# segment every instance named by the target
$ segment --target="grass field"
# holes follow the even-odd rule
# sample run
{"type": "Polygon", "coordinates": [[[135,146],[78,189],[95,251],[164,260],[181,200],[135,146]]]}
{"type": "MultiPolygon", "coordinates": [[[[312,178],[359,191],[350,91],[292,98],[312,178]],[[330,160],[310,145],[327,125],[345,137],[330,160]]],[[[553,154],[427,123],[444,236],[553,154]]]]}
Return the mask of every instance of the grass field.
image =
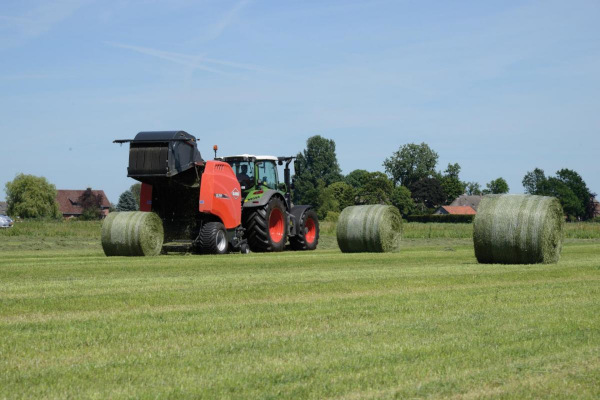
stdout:
{"type": "Polygon", "coordinates": [[[569,224],[561,262],[555,265],[478,265],[474,258],[469,224],[406,224],[401,252],[390,254],[341,254],[331,233],[324,236],[317,252],[212,256],[164,256],[153,258],[105,258],[100,250],[98,223],[26,223],[0,233],[0,398],[359,398],[600,398],[600,224],[569,224]]]}

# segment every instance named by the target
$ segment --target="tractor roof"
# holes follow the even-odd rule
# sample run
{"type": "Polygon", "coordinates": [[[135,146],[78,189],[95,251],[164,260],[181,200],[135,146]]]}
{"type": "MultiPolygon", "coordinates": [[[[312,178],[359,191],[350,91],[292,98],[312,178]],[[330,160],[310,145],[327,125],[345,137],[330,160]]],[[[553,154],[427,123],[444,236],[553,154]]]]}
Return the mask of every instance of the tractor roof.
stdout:
{"type": "Polygon", "coordinates": [[[234,158],[241,158],[248,159],[252,158],[258,161],[267,161],[265,160],[272,161],[278,161],[278,157],[265,155],[259,155],[259,156],[248,154],[242,154],[238,155],[228,156],[223,157],[223,159],[234,158]]]}

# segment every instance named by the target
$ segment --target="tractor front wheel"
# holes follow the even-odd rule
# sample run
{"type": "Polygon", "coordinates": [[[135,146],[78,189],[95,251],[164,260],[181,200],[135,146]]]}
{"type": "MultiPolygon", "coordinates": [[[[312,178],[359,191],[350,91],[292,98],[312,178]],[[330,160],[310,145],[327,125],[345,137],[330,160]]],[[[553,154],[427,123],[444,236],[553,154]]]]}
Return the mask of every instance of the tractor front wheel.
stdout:
{"type": "Polygon", "coordinates": [[[288,228],[285,205],[282,200],[277,197],[273,197],[265,207],[261,207],[246,209],[243,214],[244,220],[244,227],[246,230],[246,235],[250,249],[254,252],[277,252],[283,250],[287,241],[287,236],[288,228]]]}

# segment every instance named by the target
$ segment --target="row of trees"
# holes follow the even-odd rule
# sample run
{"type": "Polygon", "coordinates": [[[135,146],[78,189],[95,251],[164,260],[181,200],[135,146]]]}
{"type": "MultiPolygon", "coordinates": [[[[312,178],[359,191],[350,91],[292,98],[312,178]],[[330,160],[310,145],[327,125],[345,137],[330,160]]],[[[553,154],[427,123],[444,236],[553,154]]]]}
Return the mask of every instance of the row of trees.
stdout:
{"type": "Polygon", "coordinates": [[[556,172],[556,176],[547,177],[542,169],[537,168],[527,173],[523,179],[522,183],[526,193],[538,195],[551,196],[557,197],[561,203],[565,214],[572,220],[587,220],[593,218],[595,214],[595,208],[594,199],[596,194],[591,192],[582,178],[577,172],[569,169],[562,169],[556,172]]]}
{"type": "MultiPolygon", "coordinates": [[[[57,192],[55,185],[51,184],[45,177],[40,177],[21,173],[16,176],[14,180],[6,183],[5,188],[7,199],[7,213],[12,216],[18,216],[22,218],[58,218],[62,217],[56,200],[57,192]]],[[[102,217],[101,207],[103,200],[103,196],[99,194],[95,194],[89,187],[77,198],[77,203],[84,209],[80,218],[89,220],[94,219],[98,219],[102,217]]]]}
{"type": "Polygon", "coordinates": [[[297,155],[295,167],[295,184],[294,201],[298,204],[312,204],[316,206],[320,218],[324,218],[330,212],[338,212],[349,205],[372,204],[387,204],[396,206],[403,215],[431,212],[441,205],[449,204],[463,193],[475,194],[506,193],[510,190],[504,178],[496,179],[488,183],[486,189],[481,190],[478,183],[461,181],[459,177],[461,166],[457,163],[449,164],[444,172],[436,171],[439,155],[425,143],[417,144],[412,143],[402,146],[382,163],[386,173],[372,172],[361,169],[354,170],[346,176],[342,175],[335,152],[335,142],[317,135],[308,139],[306,149],[297,155]]]}

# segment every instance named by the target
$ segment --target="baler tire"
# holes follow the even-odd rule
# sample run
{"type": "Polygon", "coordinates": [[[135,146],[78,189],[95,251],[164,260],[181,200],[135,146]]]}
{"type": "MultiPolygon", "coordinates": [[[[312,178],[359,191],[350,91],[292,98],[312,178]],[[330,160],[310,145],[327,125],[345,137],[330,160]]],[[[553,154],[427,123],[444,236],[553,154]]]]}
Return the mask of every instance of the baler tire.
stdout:
{"type": "Polygon", "coordinates": [[[225,254],[228,250],[228,244],[226,232],[224,225],[219,222],[208,222],[203,225],[200,231],[199,242],[200,251],[205,254],[225,254]]]}
{"type": "Polygon", "coordinates": [[[287,222],[287,213],[283,201],[277,197],[273,197],[266,206],[246,209],[243,214],[243,224],[248,244],[252,252],[278,252],[284,250],[287,239],[287,233],[288,229],[287,222]],[[273,241],[272,233],[274,230],[269,224],[273,222],[273,218],[281,218],[283,226],[280,241],[273,241]]]}
{"type": "Polygon", "coordinates": [[[318,217],[315,211],[310,209],[303,213],[298,225],[297,235],[290,237],[290,244],[292,249],[297,251],[310,250],[315,250],[318,244],[320,230],[319,227],[318,217]]]}

